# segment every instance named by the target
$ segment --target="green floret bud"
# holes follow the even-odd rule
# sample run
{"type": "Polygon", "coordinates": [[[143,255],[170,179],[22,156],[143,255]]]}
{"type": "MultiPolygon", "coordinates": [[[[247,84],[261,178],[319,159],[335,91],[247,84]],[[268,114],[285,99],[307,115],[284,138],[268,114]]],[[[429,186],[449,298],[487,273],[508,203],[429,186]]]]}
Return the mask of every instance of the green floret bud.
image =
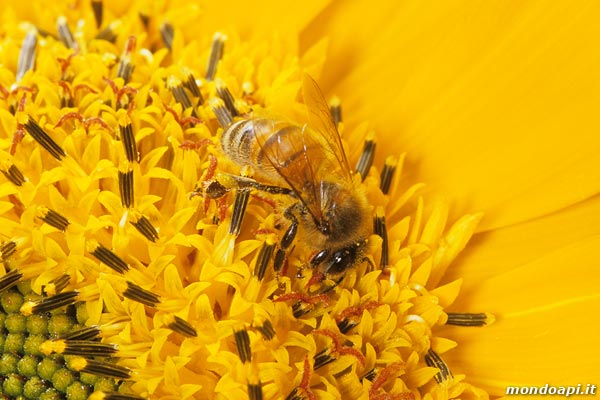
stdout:
{"type": "Polygon", "coordinates": [[[25,384],[23,388],[23,395],[28,399],[38,399],[45,392],[47,388],[43,380],[38,377],[33,377],[28,380],[25,384]]]}
{"type": "Polygon", "coordinates": [[[30,335],[25,341],[23,346],[23,350],[25,354],[29,354],[33,355],[42,356],[43,355],[40,350],[40,345],[48,339],[44,336],[40,335],[30,335]]]}
{"type": "Polygon", "coordinates": [[[31,285],[31,281],[27,280],[22,280],[17,283],[16,287],[19,291],[21,294],[26,295],[32,292],[31,285]]]}
{"type": "Polygon", "coordinates": [[[8,290],[0,295],[0,304],[6,313],[15,313],[19,312],[19,310],[23,303],[23,297],[20,293],[15,290],[8,290]]]}
{"type": "Polygon", "coordinates": [[[89,317],[87,309],[87,306],[85,302],[81,302],[76,305],[76,318],[78,323],[84,326],[89,317]]]}
{"type": "Polygon", "coordinates": [[[23,346],[25,341],[25,336],[21,333],[8,333],[6,337],[4,345],[4,351],[8,353],[22,354],[23,350],[23,346]]]}
{"type": "Polygon", "coordinates": [[[90,385],[95,385],[96,383],[100,378],[96,375],[84,372],[80,373],[79,381],[85,384],[90,385]]]}
{"type": "Polygon", "coordinates": [[[39,399],[42,400],[61,400],[64,398],[63,397],[57,390],[53,388],[50,388],[40,395],[39,399]]]}
{"type": "Polygon", "coordinates": [[[0,332],[4,330],[4,324],[7,316],[8,315],[3,312],[0,311],[0,332]]]}
{"type": "Polygon", "coordinates": [[[49,321],[48,326],[48,331],[50,335],[54,338],[59,337],[73,330],[74,320],[67,315],[63,313],[52,315],[49,321]]]}
{"type": "Polygon", "coordinates": [[[0,376],[6,376],[13,373],[17,373],[17,365],[19,358],[15,354],[5,353],[0,359],[0,376]]]}
{"type": "Polygon", "coordinates": [[[68,387],[66,392],[66,396],[68,400],[84,400],[88,398],[89,392],[90,387],[80,382],[74,382],[68,387]]]}
{"type": "Polygon", "coordinates": [[[95,383],[94,387],[94,391],[114,392],[116,388],[116,387],[115,383],[113,379],[105,378],[101,378],[95,383]]]}
{"type": "Polygon", "coordinates": [[[11,374],[6,377],[3,383],[2,387],[4,394],[5,394],[14,398],[15,397],[22,395],[24,382],[24,378],[17,374],[11,374]]]}
{"type": "Polygon", "coordinates": [[[40,335],[44,335],[48,333],[48,319],[45,315],[41,314],[33,314],[27,318],[27,330],[29,334],[40,335]]]}
{"type": "Polygon", "coordinates": [[[53,375],[58,369],[62,368],[60,364],[52,357],[45,357],[38,363],[37,368],[37,375],[41,378],[47,380],[51,380],[53,375]]]}
{"type": "Polygon", "coordinates": [[[53,375],[51,380],[54,387],[60,392],[65,393],[67,389],[75,380],[72,372],[65,368],[59,368],[53,375]]]}
{"type": "Polygon", "coordinates": [[[6,317],[4,324],[6,330],[10,333],[21,333],[26,331],[26,324],[27,318],[20,314],[11,314],[6,317]]]}
{"type": "Polygon", "coordinates": [[[17,365],[17,369],[20,374],[27,377],[33,377],[37,375],[37,366],[39,361],[38,357],[31,355],[26,355],[18,361],[17,365]]]}

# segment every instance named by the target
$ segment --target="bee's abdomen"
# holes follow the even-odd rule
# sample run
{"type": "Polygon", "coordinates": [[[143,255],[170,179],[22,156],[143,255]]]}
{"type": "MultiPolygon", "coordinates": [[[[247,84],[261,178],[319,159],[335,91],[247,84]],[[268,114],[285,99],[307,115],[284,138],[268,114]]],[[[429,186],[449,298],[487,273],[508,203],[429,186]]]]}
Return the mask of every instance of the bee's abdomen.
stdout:
{"type": "Polygon", "coordinates": [[[274,181],[282,180],[280,176],[273,167],[269,158],[279,164],[295,159],[297,155],[285,143],[294,143],[295,137],[301,135],[301,128],[295,125],[268,119],[248,119],[239,121],[233,124],[224,131],[221,138],[221,146],[224,153],[232,160],[242,166],[251,166],[257,174],[274,181]],[[270,157],[266,156],[269,151],[270,157]]]}
{"type": "Polygon", "coordinates": [[[256,141],[252,121],[248,120],[241,120],[229,126],[223,133],[221,139],[221,147],[224,153],[232,160],[239,164],[250,164],[251,157],[250,156],[253,150],[253,146],[256,141]]]}

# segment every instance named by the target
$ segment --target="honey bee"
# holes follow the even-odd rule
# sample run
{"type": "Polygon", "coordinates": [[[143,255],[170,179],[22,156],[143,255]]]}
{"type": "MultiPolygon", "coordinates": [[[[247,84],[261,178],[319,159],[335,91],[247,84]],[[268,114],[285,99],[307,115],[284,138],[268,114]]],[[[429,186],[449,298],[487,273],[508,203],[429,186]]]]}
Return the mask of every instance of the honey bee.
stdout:
{"type": "Polygon", "coordinates": [[[282,237],[275,258],[275,269],[280,267],[290,246],[299,232],[299,239],[312,249],[310,266],[328,277],[339,277],[361,260],[371,229],[370,209],[364,192],[354,180],[343,148],[341,139],[321,90],[313,79],[305,74],[302,81],[302,92],[307,112],[306,123],[302,125],[266,117],[243,118],[229,125],[222,134],[220,141],[221,149],[227,157],[240,166],[250,166],[254,171],[255,188],[270,193],[282,193],[293,199],[283,214],[291,222],[282,237]]]}

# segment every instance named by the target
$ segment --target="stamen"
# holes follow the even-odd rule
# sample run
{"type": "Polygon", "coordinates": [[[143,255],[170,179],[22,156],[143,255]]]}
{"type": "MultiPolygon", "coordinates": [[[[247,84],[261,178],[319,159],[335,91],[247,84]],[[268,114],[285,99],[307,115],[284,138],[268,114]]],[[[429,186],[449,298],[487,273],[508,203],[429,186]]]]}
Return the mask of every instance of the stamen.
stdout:
{"type": "Polygon", "coordinates": [[[262,400],[263,398],[262,385],[260,381],[256,384],[252,384],[248,383],[248,396],[250,400],[262,400]]]}
{"type": "Polygon", "coordinates": [[[132,300],[151,307],[156,307],[157,304],[160,303],[160,297],[156,294],[145,289],[127,280],[127,289],[123,292],[123,296],[132,300]]]}
{"type": "MultiPolygon", "coordinates": [[[[61,79],[58,83],[63,92],[59,92],[61,96],[61,108],[68,107],[74,107],[74,101],[71,88],[69,84],[61,79]]],[[[64,73],[68,67],[69,63],[66,59],[61,69],[63,70],[63,77],[64,73]]]]}
{"type": "Polygon", "coordinates": [[[337,128],[342,121],[342,113],[341,102],[339,98],[334,96],[330,102],[330,113],[334,122],[337,128]]]}
{"type": "Polygon", "coordinates": [[[37,42],[37,33],[35,29],[33,29],[28,32],[23,41],[19,55],[17,67],[16,78],[16,82],[20,82],[26,72],[33,69],[35,62],[35,54],[37,42]]]}
{"type": "Polygon", "coordinates": [[[131,62],[131,58],[132,54],[135,49],[136,45],[136,36],[130,36],[126,42],[124,50],[122,54],[117,73],[117,77],[123,78],[124,82],[127,83],[131,77],[135,67],[131,62]]]}
{"type": "Polygon", "coordinates": [[[234,337],[239,357],[242,363],[250,362],[252,357],[250,342],[249,338],[248,333],[245,329],[234,332],[234,337]]]}
{"type": "Polygon", "coordinates": [[[59,39],[67,48],[75,49],[79,48],[70,29],[67,23],[66,17],[60,16],[57,20],[57,28],[59,39]]]}
{"type": "Polygon", "coordinates": [[[96,34],[95,39],[109,41],[107,42],[115,43],[117,38],[117,34],[116,32],[121,23],[120,21],[114,21],[107,26],[96,34]]]}
{"type": "Polygon", "coordinates": [[[224,49],[224,44],[227,37],[218,31],[213,37],[213,41],[207,67],[206,76],[206,80],[211,81],[214,79],[219,61],[222,57],[224,49]]]}
{"type": "Polygon", "coordinates": [[[21,306],[20,311],[23,315],[28,316],[37,313],[43,313],[72,304],[74,304],[79,293],[78,291],[70,291],[57,294],[56,295],[44,298],[41,301],[35,302],[30,301],[25,303],[21,306]]]}
{"type": "Polygon", "coordinates": [[[292,306],[293,314],[295,318],[299,318],[304,315],[314,310],[314,305],[321,302],[326,306],[328,305],[329,298],[327,294],[321,294],[310,296],[304,293],[296,292],[292,292],[281,295],[273,301],[278,302],[292,300],[297,300],[292,306]]]}
{"type": "Polygon", "coordinates": [[[3,261],[7,260],[10,256],[16,252],[16,242],[12,241],[3,242],[0,246],[0,252],[2,261],[3,261]]]}
{"type": "Polygon", "coordinates": [[[62,148],[47,134],[33,118],[32,116],[28,116],[28,121],[24,125],[24,127],[29,134],[46,150],[56,159],[60,161],[67,155],[62,148]]]}
{"type": "MultiPolygon", "coordinates": [[[[81,357],[72,357],[68,362],[69,367],[78,372],[84,372],[103,377],[119,379],[128,379],[132,376],[129,368],[116,365],[112,363],[88,359],[81,357]]],[[[103,397],[106,399],[110,398],[115,399],[124,399],[120,397],[103,397]]],[[[124,397],[129,399],[133,398],[137,399],[139,397],[124,397]]]]}
{"type": "Polygon", "coordinates": [[[184,336],[189,337],[197,337],[197,332],[195,328],[188,322],[178,316],[174,316],[174,322],[170,323],[168,326],[170,329],[184,336]]]}
{"type": "Polygon", "coordinates": [[[390,156],[386,158],[384,166],[380,175],[380,188],[383,194],[388,194],[391,184],[397,165],[397,160],[394,156],[390,156]]]}
{"type": "Polygon", "coordinates": [[[94,15],[97,29],[98,28],[102,25],[103,17],[103,4],[102,0],[91,0],[91,4],[94,15]]]}
{"type": "Polygon", "coordinates": [[[299,318],[311,312],[314,308],[311,304],[307,304],[300,301],[296,301],[292,306],[292,312],[294,317],[298,319],[299,318]]]}
{"type": "MultiPolygon", "coordinates": [[[[170,77],[167,85],[171,91],[177,103],[181,104],[184,110],[186,110],[193,107],[193,104],[190,98],[184,88],[184,86],[181,81],[180,81],[174,77],[170,77]]],[[[192,110],[192,116],[197,118],[197,114],[195,110],[192,110]]]]}
{"type": "Polygon", "coordinates": [[[128,169],[128,171],[124,172],[118,171],[118,180],[122,206],[125,208],[129,208],[133,207],[134,201],[133,171],[132,169],[128,169]]]}
{"type": "Polygon", "coordinates": [[[17,285],[23,276],[24,275],[18,271],[20,270],[14,269],[4,275],[0,279],[0,293],[1,293],[17,285]]]}
{"type": "Polygon", "coordinates": [[[228,88],[225,83],[225,82],[218,78],[215,80],[217,95],[224,101],[225,106],[233,117],[239,116],[240,114],[235,105],[235,101],[233,96],[228,88]]]}
{"type": "Polygon", "coordinates": [[[254,270],[254,274],[260,282],[263,279],[272,256],[275,247],[275,243],[274,243],[268,239],[263,244],[259,253],[254,270]]]}
{"type": "Polygon", "coordinates": [[[305,397],[298,393],[302,390],[298,387],[296,387],[286,396],[285,400],[305,400],[305,397]]]}
{"type": "Polygon", "coordinates": [[[124,124],[119,124],[120,133],[120,137],[123,143],[124,148],[127,158],[129,162],[140,162],[140,155],[137,150],[137,147],[135,139],[131,122],[128,122],[124,124]]]}
{"type": "Polygon", "coordinates": [[[57,339],[47,341],[41,344],[39,350],[44,354],[49,355],[55,353],[65,355],[73,355],[85,357],[110,357],[118,351],[115,344],[103,343],[95,341],[79,340],[71,340],[57,339]]]}
{"type": "Polygon", "coordinates": [[[46,285],[42,285],[42,293],[47,296],[53,296],[61,292],[65,288],[66,288],[70,281],[70,275],[64,274],[59,277],[52,280],[46,285]]]}
{"type": "Polygon", "coordinates": [[[241,230],[241,226],[242,222],[250,195],[250,190],[246,189],[239,189],[236,191],[236,195],[233,207],[232,216],[229,228],[229,234],[237,236],[241,230]]]}
{"type": "Polygon", "coordinates": [[[479,327],[487,325],[490,321],[489,315],[485,313],[448,313],[447,325],[466,326],[475,326],[479,327]]]}
{"type": "Polygon", "coordinates": [[[383,214],[382,216],[383,210],[379,209],[374,219],[374,233],[382,238],[381,256],[380,265],[381,268],[385,268],[389,263],[389,245],[385,217],[383,214]]]}
{"type": "Polygon", "coordinates": [[[361,179],[364,180],[366,177],[372,165],[374,158],[375,154],[376,144],[374,140],[374,134],[370,133],[366,139],[364,144],[363,151],[357,163],[355,170],[361,175],[361,179]]]}
{"type": "Polygon", "coordinates": [[[100,261],[112,269],[121,274],[122,274],[129,270],[129,265],[122,259],[110,250],[99,243],[96,248],[93,250],[92,255],[100,261]]]}
{"type": "Polygon", "coordinates": [[[112,392],[96,391],[91,394],[88,398],[88,400],[145,400],[147,398],[131,394],[124,394],[116,392],[112,392]]]}
{"type": "Polygon", "coordinates": [[[365,366],[365,356],[358,350],[353,347],[353,343],[349,341],[345,341],[347,345],[342,345],[340,340],[340,336],[334,332],[327,329],[320,329],[316,330],[313,330],[312,334],[323,335],[329,337],[332,341],[333,349],[331,351],[340,355],[351,355],[356,358],[363,367],[365,366]]]}
{"type": "Polygon", "coordinates": [[[378,372],[376,368],[372,368],[372,369],[362,376],[361,381],[364,379],[366,379],[370,381],[373,381],[376,377],[378,372]]]}
{"type": "Polygon", "coordinates": [[[136,222],[131,222],[132,225],[144,236],[150,241],[154,243],[160,238],[156,229],[146,217],[141,215],[136,222]]]}
{"type": "Polygon", "coordinates": [[[72,331],[62,336],[61,335],[61,339],[68,340],[91,340],[95,339],[99,336],[101,332],[99,328],[95,326],[91,326],[87,327],[73,331],[72,331]]]}
{"type": "Polygon", "coordinates": [[[21,186],[25,182],[25,178],[21,171],[20,171],[16,165],[12,164],[6,170],[2,169],[0,172],[9,180],[15,185],[17,186],[21,186]]]}
{"type": "Polygon", "coordinates": [[[332,354],[329,354],[329,349],[326,348],[321,351],[320,352],[315,354],[314,359],[314,367],[313,365],[314,370],[320,369],[322,367],[336,360],[335,359],[335,358],[330,355],[332,354]]]}
{"type": "Polygon", "coordinates": [[[49,225],[54,227],[60,231],[64,232],[70,223],[67,218],[55,211],[51,209],[41,209],[42,216],[40,218],[49,225]]]}
{"type": "Polygon", "coordinates": [[[431,367],[435,367],[439,369],[439,372],[435,375],[435,379],[438,384],[448,380],[453,379],[453,375],[445,362],[441,358],[437,353],[431,349],[425,354],[424,358],[427,365],[431,367]]]}
{"type": "Polygon", "coordinates": [[[233,118],[231,114],[224,104],[222,100],[218,98],[212,98],[209,100],[209,104],[215,115],[221,127],[225,128],[229,126],[233,122],[233,118]]]}
{"type": "Polygon", "coordinates": [[[163,22],[160,27],[160,31],[163,42],[170,52],[172,50],[172,46],[174,37],[174,31],[173,27],[170,23],[166,22],[163,22]]]}
{"type": "Polygon", "coordinates": [[[268,340],[272,340],[276,333],[274,329],[270,320],[265,320],[262,326],[256,327],[256,328],[262,335],[264,339],[268,340]]]}
{"type": "Polygon", "coordinates": [[[204,101],[198,86],[195,78],[191,72],[188,72],[187,77],[187,79],[183,82],[183,86],[189,90],[192,94],[194,97],[198,98],[198,100],[197,105],[201,105],[204,101]]]}
{"type": "Polygon", "coordinates": [[[354,327],[358,325],[358,323],[354,321],[347,319],[343,319],[338,322],[337,323],[338,328],[342,334],[344,334],[348,332],[354,327]]]}

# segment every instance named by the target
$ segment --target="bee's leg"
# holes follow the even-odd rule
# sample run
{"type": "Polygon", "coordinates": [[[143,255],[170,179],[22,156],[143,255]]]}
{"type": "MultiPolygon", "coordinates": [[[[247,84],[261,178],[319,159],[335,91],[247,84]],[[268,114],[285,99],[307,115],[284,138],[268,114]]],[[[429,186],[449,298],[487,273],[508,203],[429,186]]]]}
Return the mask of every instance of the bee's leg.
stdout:
{"type": "Polygon", "coordinates": [[[289,248],[293,242],[296,236],[298,229],[298,220],[293,211],[299,207],[300,207],[300,203],[296,203],[289,207],[285,210],[284,215],[287,219],[291,221],[282,238],[279,244],[279,248],[275,254],[274,263],[274,268],[276,272],[280,272],[285,263],[287,257],[287,253],[289,248]]]}
{"type": "Polygon", "coordinates": [[[295,197],[295,193],[289,188],[272,185],[267,185],[259,182],[251,178],[239,176],[231,175],[229,177],[234,180],[239,188],[250,188],[271,194],[281,194],[293,196],[295,197]]]}
{"type": "Polygon", "coordinates": [[[191,197],[198,195],[212,199],[218,198],[233,190],[246,189],[252,189],[271,194],[281,194],[296,197],[295,193],[289,188],[272,185],[268,185],[260,183],[253,179],[248,177],[239,176],[228,174],[219,174],[217,177],[204,181],[201,187],[195,189],[191,197]]]}
{"type": "Polygon", "coordinates": [[[279,248],[275,255],[274,264],[274,268],[276,272],[280,272],[287,258],[287,253],[288,249],[293,242],[298,230],[298,221],[294,218],[288,228],[285,232],[279,244],[279,248]]]}

